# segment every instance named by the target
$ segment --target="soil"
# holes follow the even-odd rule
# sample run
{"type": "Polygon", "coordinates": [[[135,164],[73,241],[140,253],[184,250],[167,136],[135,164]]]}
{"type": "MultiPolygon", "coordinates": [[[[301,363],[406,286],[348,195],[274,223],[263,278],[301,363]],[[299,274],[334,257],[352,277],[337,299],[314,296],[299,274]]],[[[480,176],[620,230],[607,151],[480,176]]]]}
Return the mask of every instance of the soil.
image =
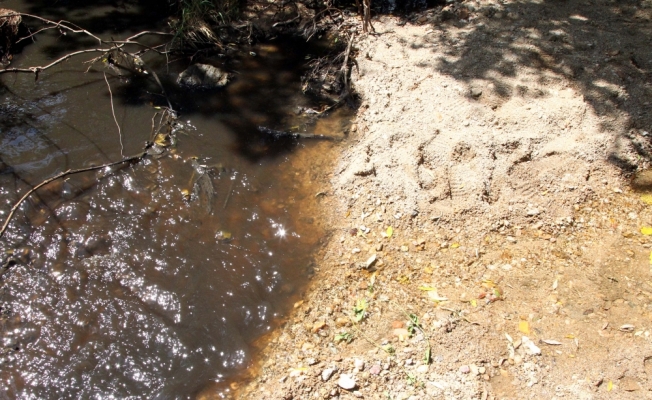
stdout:
{"type": "Polygon", "coordinates": [[[352,81],[363,102],[355,124],[320,200],[332,233],[317,259],[312,284],[282,329],[271,339],[250,383],[234,392],[239,399],[393,399],[652,398],[652,281],[651,276],[652,214],[649,176],[652,86],[652,1],[539,1],[504,2],[488,1],[455,3],[406,18],[388,16],[373,18],[374,34],[357,33],[352,81]]]}

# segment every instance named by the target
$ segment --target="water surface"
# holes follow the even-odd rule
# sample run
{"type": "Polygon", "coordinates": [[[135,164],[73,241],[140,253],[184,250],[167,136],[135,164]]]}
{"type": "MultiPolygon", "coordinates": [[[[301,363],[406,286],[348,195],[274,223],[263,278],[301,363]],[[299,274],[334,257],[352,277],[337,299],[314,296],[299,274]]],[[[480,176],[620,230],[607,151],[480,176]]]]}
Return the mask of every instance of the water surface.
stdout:
{"type": "MultiPolygon", "coordinates": [[[[268,139],[256,130],[257,126],[308,131],[315,130],[314,120],[296,112],[298,106],[320,106],[301,94],[298,65],[315,51],[297,42],[276,40],[238,53],[231,62],[212,57],[205,60],[233,71],[235,79],[224,91],[188,91],[174,86],[175,75],[189,63],[182,59],[167,65],[154,57],[146,61],[156,67],[181,118],[175,124],[176,144],[157,157],[148,156],[141,162],[71,176],[46,186],[24,203],[0,243],[3,259],[15,262],[0,278],[0,394],[0,398],[190,398],[201,392],[225,396],[231,382],[241,379],[256,356],[256,340],[276,326],[311,274],[311,255],[325,232],[319,217],[317,192],[323,188],[334,143],[268,139]]],[[[139,152],[151,135],[152,117],[165,102],[152,78],[97,65],[84,73],[88,66],[75,61],[41,74],[38,81],[28,74],[0,76],[0,208],[4,217],[13,203],[34,184],[67,169],[100,164],[139,152]],[[123,131],[120,138],[112,112],[105,76],[112,88],[115,115],[123,131]]],[[[54,33],[25,48],[13,65],[38,65],[69,50],[54,33]]],[[[327,117],[325,134],[340,135],[346,128],[346,117],[327,117]]],[[[2,2],[0,6],[18,9],[23,3],[2,2]]]]}

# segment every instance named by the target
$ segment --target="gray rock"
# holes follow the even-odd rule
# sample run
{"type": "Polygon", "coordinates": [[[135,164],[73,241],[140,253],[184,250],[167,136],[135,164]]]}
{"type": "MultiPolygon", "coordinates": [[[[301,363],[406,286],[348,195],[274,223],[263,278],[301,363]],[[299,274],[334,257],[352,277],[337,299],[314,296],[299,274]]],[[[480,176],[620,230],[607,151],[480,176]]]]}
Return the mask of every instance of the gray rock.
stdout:
{"type": "Polygon", "coordinates": [[[194,64],[178,75],[177,84],[194,88],[204,88],[211,89],[220,88],[226,86],[230,78],[229,74],[214,66],[206,64],[194,64]]]}

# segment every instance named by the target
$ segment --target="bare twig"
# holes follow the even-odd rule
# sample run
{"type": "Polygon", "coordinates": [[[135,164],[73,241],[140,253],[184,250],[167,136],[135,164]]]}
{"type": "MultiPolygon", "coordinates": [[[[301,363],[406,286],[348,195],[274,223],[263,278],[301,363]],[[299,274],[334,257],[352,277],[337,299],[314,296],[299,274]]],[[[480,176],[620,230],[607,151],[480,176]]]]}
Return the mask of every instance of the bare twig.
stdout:
{"type": "Polygon", "coordinates": [[[225,209],[227,205],[231,195],[235,181],[235,175],[232,180],[230,185],[229,190],[225,199],[225,201],[223,205],[223,209],[225,209]]]}
{"type": "Polygon", "coordinates": [[[82,28],[68,21],[63,20],[56,22],[49,20],[45,18],[30,14],[12,12],[12,13],[0,15],[0,18],[8,16],[20,15],[22,17],[27,17],[31,18],[36,19],[47,24],[52,25],[53,29],[57,28],[69,31],[73,33],[83,33],[97,40],[100,44],[104,43],[101,38],[82,28]]]}
{"type": "Polygon", "coordinates": [[[89,171],[97,170],[125,163],[139,161],[145,157],[150,144],[148,143],[145,148],[145,150],[141,153],[118,161],[106,163],[98,166],[94,166],[76,169],[69,169],[65,171],[47,179],[35,186],[22,196],[19,201],[14,204],[0,231],[0,236],[1,238],[4,234],[15,213],[21,205],[29,196],[42,187],[58,179],[71,175],[89,171]]]}
{"type": "Polygon", "coordinates": [[[70,58],[81,54],[92,53],[100,52],[105,53],[112,49],[95,48],[97,49],[87,49],[74,52],[66,55],[44,66],[40,66],[25,68],[10,68],[0,69],[0,74],[12,72],[21,73],[33,73],[36,75],[36,79],[38,79],[38,75],[40,72],[50,68],[70,58]]]}
{"type": "Polygon", "coordinates": [[[124,148],[122,138],[121,128],[120,125],[117,120],[114,108],[113,99],[111,88],[105,73],[103,73],[105,81],[107,85],[109,91],[111,108],[113,117],[118,130],[119,138],[121,149],[121,156],[124,157],[124,148]]]}
{"type": "Polygon", "coordinates": [[[345,89],[346,92],[349,92],[350,87],[349,84],[348,76],[349,70],[348,65],[349,57],[355,35],[355,33],[352,33],[348,43],[346,51],[345,50],[344,61],[341,70],[342,70],[345,89]]]}

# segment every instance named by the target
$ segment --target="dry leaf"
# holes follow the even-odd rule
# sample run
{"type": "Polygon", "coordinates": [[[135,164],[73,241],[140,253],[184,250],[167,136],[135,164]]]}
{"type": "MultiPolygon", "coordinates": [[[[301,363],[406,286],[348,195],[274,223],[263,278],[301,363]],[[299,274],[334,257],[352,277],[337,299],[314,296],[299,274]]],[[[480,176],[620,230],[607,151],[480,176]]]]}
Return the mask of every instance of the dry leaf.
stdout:
{"type": "Polygon", "coordinates": [[[434,301],[439,302],[449,300],[445,297],[441,296],[440,297],[436,291],[429,291],[428,293],[428,297],[434,301]]]}

